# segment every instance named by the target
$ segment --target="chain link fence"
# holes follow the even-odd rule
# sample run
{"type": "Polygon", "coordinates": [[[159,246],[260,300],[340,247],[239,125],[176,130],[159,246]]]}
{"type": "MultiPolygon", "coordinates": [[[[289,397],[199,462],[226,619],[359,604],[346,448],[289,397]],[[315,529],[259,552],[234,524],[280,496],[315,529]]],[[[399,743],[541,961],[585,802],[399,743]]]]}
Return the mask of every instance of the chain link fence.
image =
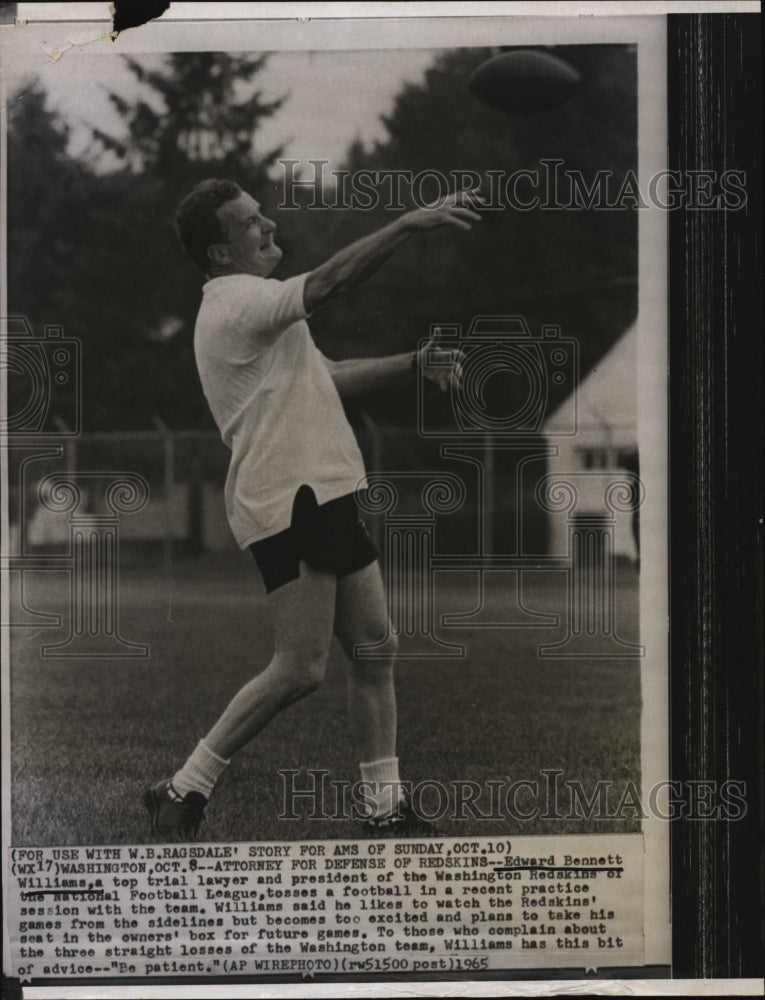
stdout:
{"type": "MultiPolygon", "coordinates": [[[[42,495],[49,475],[71,474],[126,473],[141,476],[148,486],[149,501],[141,510],[120,519],[122,560],[164,559],[237,549],[226,519],[223,490],[230,456],[216,432],[170,430],[158,420],[154,431],[81,434],[68,440],[36,438],[33,446],[10,449],[9,492],[13,552],[57,551],[68,543],[67,516],[50,509],[42,495]]],[[[436,518],[436,551],[456,553],[479,551],[479,534],[484,552],[522,551],[544,553],[547,548],[547,520],[534,501],[534,484],[546,471],[544,461],[531,461],[521,475],[518,470],[519,455],[493,448],[489,438],[468,459],[442,455],[438,437],[421,438],[414,429],[376,424],[364,413],[355,428],[368,472],[378,479],[390,474],[398,483],[400,510],[415,513],[422,508],[422,476],[448,474],[464,481],[464,502],[456,509],[436,518]]],[[[80,510],[97,516],[104,506],[104,497],[84,483],[80,510]]],[[[364,517],[381,551],[384,534],[384,515],[365,511],[364,517]]]]}

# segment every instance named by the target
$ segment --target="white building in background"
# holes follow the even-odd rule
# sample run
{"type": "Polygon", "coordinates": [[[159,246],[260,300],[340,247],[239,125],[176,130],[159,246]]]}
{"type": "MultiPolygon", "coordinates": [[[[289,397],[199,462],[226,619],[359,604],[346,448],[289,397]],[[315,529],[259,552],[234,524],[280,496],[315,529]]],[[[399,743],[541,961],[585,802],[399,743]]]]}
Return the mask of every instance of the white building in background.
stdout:
{"type": "MultiPolygon", "coordinates": [[[[564,402],[546,421],[542,430],[549,442],[557,447],[558,455],[549,459],[549,474],[575,474],[571,480],[579,495],[574,515],[609,514],[603,498],[604,484],[612,477],[614,481],[626,470],[638,473],[637,394],[637,322],[625,331],[612,348],[579,384],[577,390],[577,433],[569,436],[563,434],[570,426],[571,402],[564,402]]],[[[615,513],[614,553],[636,562],[639,558],[637,518],[629,511],[615,513]]],[[[568,513],[550,512],[549,553],[563,556],[568,551],[568,513]]]]}

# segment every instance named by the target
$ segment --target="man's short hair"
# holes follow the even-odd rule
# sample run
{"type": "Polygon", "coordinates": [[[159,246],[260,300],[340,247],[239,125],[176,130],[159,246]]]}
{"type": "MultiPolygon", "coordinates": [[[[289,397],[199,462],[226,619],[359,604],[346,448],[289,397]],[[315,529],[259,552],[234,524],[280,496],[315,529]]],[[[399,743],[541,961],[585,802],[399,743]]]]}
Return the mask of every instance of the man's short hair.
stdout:
{"type": "Polygon", "coordinates": [[[236,199],[242,192],[241,187],[233,181],[222,179],[208,179],[198,184],[181,202],[176,212],[175,220],[176,230],[186,251],[193,261],[205,272],[209,271],[210,261],[208,254],[209,247],[217,243],[226,242],[227,237],[216,214],[218,208],[227,202],[236,199]]]}

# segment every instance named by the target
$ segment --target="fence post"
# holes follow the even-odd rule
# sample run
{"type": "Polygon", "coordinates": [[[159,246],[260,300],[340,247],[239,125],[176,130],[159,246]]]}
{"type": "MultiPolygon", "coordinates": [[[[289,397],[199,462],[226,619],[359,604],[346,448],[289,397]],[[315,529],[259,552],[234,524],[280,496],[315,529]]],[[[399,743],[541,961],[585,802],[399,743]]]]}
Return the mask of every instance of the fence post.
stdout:
{"type": "Polygon", "coordinates": [[[187,507],[188,515],[188,550],[191,555],[200,556],[205,552],[204,535],[203,494],[200,456],[196,439],[192,437],[187,439],[191,449],[189,460],[188,495],[187,507]]]}
{"type": "Polygon", "coordinates": [[[77,466],[77,441],[72,435],[73,433],[71,429],[59,415],[55,414],[53,417],[53,422],[59,432],[63,435],[67,435],[64,444],[64,449],[65,465],[67,474],[71,476],[76,472],[77,466]]]}
{"type": "Polygon", "coordinates": [[[163,566],[166,579],[169,579],[172,571],[173,549],[171,505],[172,494],[175,477],[175,440],[171,430],[158,415],[153,415],[152,421],[159,432],[163,442],[163,486],[165,501],[164,532],[163,537],[163,566]]]}

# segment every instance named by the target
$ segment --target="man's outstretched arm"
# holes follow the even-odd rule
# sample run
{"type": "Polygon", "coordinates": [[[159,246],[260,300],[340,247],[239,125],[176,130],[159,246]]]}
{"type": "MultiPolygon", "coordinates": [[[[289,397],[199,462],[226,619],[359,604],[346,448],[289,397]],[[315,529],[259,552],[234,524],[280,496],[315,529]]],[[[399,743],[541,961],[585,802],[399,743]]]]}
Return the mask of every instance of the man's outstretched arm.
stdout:
{"type": "Polygon", "coordinates": [[[414,352],[375,358],[355,358],[338,361],[324,360],[340,396],[346,398],[376,392],[412,376],[414,352]]]}
{"type": "Polygon", "coordinates": [[[440,331],[436,330],[434,337],[419,350],[377,358],[367,358],[332,361],[325,358],[325,362],[340,396],[346,398],[379,391],[407,378],[413,378],[416,372],[420,372],[426,379],[438,383],[444,392],[450,384],[456,387],[462,374],[461,362],[464,356],[461,350],[454,348],[446,348],[439,345],[440,331]]]}
{"type": "Polygon", "coordinates": [[[480,216],[473,210],[463,205],[464,200],[477,196],[471,192],[458,192],[447,199],[442,206],[420,208],[409,212],[383,228],[341,250],[309,274],[304,288],[304,303],[309,313],[334,300],[337,296],[368,279],[405,242],[416,233],[448,226],[469,230],[473,221],[480,221],[480,216]]]}

